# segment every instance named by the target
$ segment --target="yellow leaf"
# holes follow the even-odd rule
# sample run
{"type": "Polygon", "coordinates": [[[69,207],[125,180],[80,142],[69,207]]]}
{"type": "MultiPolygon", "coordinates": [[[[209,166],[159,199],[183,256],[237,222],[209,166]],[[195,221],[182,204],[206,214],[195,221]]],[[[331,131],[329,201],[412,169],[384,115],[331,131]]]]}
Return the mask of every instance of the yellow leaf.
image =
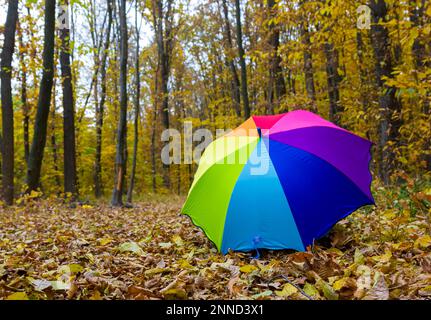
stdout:
{"type": "Polygon", "coordinates": [[[354,262],[358,265],[360,265],[364,263],[365,259],[363,255],[359,249],[357,247],[354,254],[354,262]]]}
{"type": "Polygon", "coordinates": [[[246,273],[250,273],[258,269],[256,266],[252,265],[245,265],[240,268],[240,270],[241,272],[246,273]]]}
{"type": "Polygon", "coordinates": [[[323,280],[319,280],[317,283],[317,285],[322,291],[326,299],[331,300],[338,300],[338,295],[334,290],[328,283],[323,280]]]}
{"type": "Polygon", "coordinates": [[[320,297],[319,291],[311,284],[307,282],[308,283],[305,283],[303,290],[306,294],[312,297],[320,297]]]}
{"type": "Polygon", "coordinates": [[[391,209],[387,210],[383,213],[383,215],[386,219],[391,220],[395,218],[396,218],[397,214],[395,210],[391,209]]]}
{"type": "Polygon", "coordinates": [[[145,275],[150,276],[157,274],[160,274],[161,273],[170,271],[170,269],[164,268],[154,268],[147,270],[145,272],[144,271],[145,275]]]}
{"type": "Polygon", "coordinates": [[[7,300],[29,300],[29,299],[26,293],[24,292],[17,292],[15,293],[14,293],[10,295],[5,299],[7,300]]]}
{"type": "Polygon", "coordinates": [[[80,272],[83,271],[84,268],[81,265],[77,264],[68,264],[70,265],[65,265],[60,267],[58,270],[58,271],[60,274],[64,274],[68,273],[71,274],[75,274],[80,272]]]}
{"type": "Polygon", "coordinates": [[[431,237],[430,235],[426,235],[421,237],[420,237],[415,241],[415,245],[414,243],[415,248],[420,248],[425,249],[431,246],[431,237]]]}
{"type": "Polygon", "coordinates": [[[182,289],[175,288],[173,289],[166,290],[163,294],[165,298],[165,299],[172,300],[185,300],[188,298],[187,295],[186,291],[182,289]]]}
{"type": "Polygon", "coordinates": [[[392,257],[392,252],[390,250],[386,250],[384,255],[376,256],[372,257],[373,260],[381,263],[385,263],[389,262],[392,257]]]}
{"type": "Polygon", "coordinates": [[[341,279],[340,279],[334,282],[333,286],[334,290],[338,291],[345,287],[346,285],[346,279],[349,279],[347,278],[343,278],[341,279]]]}
{"type": "Polygon", "coordinates": [[[37,198],[43,194],[40,192],[39,192],[32,190],[29,196],[27,197],[31,199],[37,198]]]}
{"type": "Polygon", "coordinates": [[[194,269],[194,267],[186,260],[180,260],[179,263],[180,261],[180,265],[181,269],[194,269]]]}
{"type": "Polygon", "coordinates": [[[298,292],[298,289],[294,286],[289,283],[288,283],[284,285],[282,290],[280,291],[275,291],[276,295],[280,297],[289,297],[294,294],[298,292]]]}
{"type": "Polygon", "coordinates": [[[183,247],[184,243],[182,239],[179,235],[174,235],[172,238],[172,240],[176,245],[181,247],[182,245],[183,247]]]}
{"type": "Polygon", "coordinates": [[[112,242],[112,239],[108,238],[103,238],[99,239],[99,244],[102,246],[104,246],[112,242]]]}
{"type": "Polygon", "coordinates": [[[334,282],[333,287],[334,290],[339,291],[342,289],[347,288],[355,288],[356,290],[356,285],[355,280],[349,277],[345,277],[334,282]]]}
{"type": "Polygon", "coordinates": [[[144,253],[141,247],[135,242],[128,242],[121,244],[119,247],[119,251],[122,252],[131,252],[139,255],[143,255],[144,253]]]}
{"type": "Polygon", "coordinates": [[[430,285],[428,286],[427,286],[419,290],[418,292],[420,296],[431,297],[431,285],[430,285]]]}
{"type": "Polygon", "coordinates": [[[100,292],[97,290],[95,291],[94,292],[90,298],[90,300],[102,300],[102,298],[100,292]]]}

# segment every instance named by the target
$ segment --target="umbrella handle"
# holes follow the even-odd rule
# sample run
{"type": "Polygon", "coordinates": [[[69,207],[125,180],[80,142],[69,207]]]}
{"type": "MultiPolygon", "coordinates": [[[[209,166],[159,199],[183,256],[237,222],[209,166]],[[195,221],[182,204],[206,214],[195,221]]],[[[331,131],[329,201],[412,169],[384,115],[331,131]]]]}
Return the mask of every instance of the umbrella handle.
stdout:
{"type": "Polygon", "coordinates": [[[256,249],[256,255],[252,257],[252,259],[256,259],[256,260],[260,258],[260,253],[258,249],[256,247],[255,251],[256,249]]]}
{"type": "MultiPolygon", "coordinates": [[[[256,250],[256,256],[252,257],[252,259],[259,259],[260,257],[260,253],[257,246],[262,240],[260,236],[257,236],[253,238],[253,242],[254,250],[256,250]]],[[[260,131],[260,128],[259,129],[260,131]]]]}

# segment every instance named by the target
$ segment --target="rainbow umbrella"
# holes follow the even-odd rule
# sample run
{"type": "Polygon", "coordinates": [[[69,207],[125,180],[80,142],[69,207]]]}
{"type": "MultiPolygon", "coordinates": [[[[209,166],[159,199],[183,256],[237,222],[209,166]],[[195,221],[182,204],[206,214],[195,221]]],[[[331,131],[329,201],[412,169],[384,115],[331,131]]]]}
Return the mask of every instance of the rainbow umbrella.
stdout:
{"type": "Polygon", "coordinates": [[[310,112],[299,110],[284,114],[269,116],[254,116],[230,133],[214,141],[207,147],[200,160],[199,166],[182,212],[190,217],[195,225],[200,227],[221,252],[225,255],[230,249],[237,251],[249,251],[262,248],[273,249],[292,249],[303,251],[317,239],[325,235],[333,225],[362,206],[375,203],[370,190],[372,178],[369,169],[371,142],[333,124],[310,112]]]}

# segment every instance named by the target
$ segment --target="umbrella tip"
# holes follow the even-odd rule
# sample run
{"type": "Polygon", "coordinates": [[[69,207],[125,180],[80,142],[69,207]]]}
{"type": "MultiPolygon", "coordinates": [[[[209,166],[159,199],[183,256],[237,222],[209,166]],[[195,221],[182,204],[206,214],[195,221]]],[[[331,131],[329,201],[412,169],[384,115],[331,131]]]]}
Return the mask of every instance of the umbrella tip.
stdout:
{"type": "Polygon", "coordinates": [[[262,131],[260,127],[257,127],[258,135],[259,133],[259,138],[263,137],[262,136],[262,131]]]}

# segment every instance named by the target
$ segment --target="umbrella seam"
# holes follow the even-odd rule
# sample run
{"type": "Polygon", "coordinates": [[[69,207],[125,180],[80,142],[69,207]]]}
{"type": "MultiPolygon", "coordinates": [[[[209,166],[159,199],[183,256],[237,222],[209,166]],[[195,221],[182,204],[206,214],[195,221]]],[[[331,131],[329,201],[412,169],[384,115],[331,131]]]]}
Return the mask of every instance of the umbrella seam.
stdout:
{"type": "MultiPolygon", "coordinates": [[[[371,203],[364,204],[358,205],[355,209],[350,211],[339,219],[334,222],[335,223],[325,224],[325,229],[326,231],[317,236],[313,239],[318,239],[324,235],[327,231],[337,223],[351,214],[362,207],[369,205],[375,205],[374,199],[371,199],[360,190],[355,183],[342,172],[334,166],[325,160],[317,156],[312,153],[290,145],[286,143],[279,142],[274,140],[274,142],[284,144],[290,147],[310,154],[323,161],[329,165],[334,168],[356,187],[362,194],[366,196],[367,200],[371,200],[371,203]]],[[[288,199],[287,193],[288,192],[284,191],[285,196],[291,210],[293,219],[297,227],[297,223],[294,213],[293,215],[293,209],[290,205],[288,199]]],[[[301,232],[298,227],[297,228],[298,232],[300,235],[304,248],[307,248],[303,240],[301,232]]],[[[277,168],[273,161],[275,172],[279,178],[277,168]]],[[[271,155],[269,151],[268,152],[269,156],[272,162],[271,155]]],[[[268,141],[269,143],[269,139],[267,136],[268,141]]],[[[280,178],[279,179],[281,182],[280,178]]]]}
{"type": "MultiPolygon", "coordinates": [[[[232,191],[229,199],[228,204],[226,211],[225,219],[223,227],[222,237],[221,241],[220,250],[222,252],[223,245],[224,241],[224,237],[226,222],[229,211],[230,206],[231,204],[232,196],[238,183],[239,179],[241,175],[245,169],[249,160],[248,158],[247,163],[245,163],[240,173],[237,178],[235,183],[232,189],[232,191]]],[[[252,152],[250,152],[249,159],[254,152],[257,148],[259,144],[260,141],[257,141],[256,145],[252,152]]]]}
{"type": "Polygon", "coordinates": [[[305,245],[303,241],[301,233],[298,227],[296,219],[293,213],[293,210],[290,204],[286,193],[281,182],[281,180],[278,174],[277,168],[276,167],[271,157],[270,151],[269,150],[264,142],[263,143],[268,153],[269,158],[274,168],[275,173],[283,191],[284,196],[286,200],[288,206],[290,210],[290,213],[295,224],[296,229],[300,238],[304,250],[306,249],[305,245]]]}
{"type": "MultiPolygon", "coordinates": [[[[221,233],[222,237],[220,243],[220,248],[217,246],[216,241],[211,238],[205,231],[204,232],[208,239],[210,239],[219,251],[221,252],[222,247],[223,243],[223,239],[225,226],[226,217],[229,209],[231,198],[239,177],[243,171],[245,166],[246,166],[246,162],[242,168],[233,186],[232,191],[228,200],[227,204],[226,215],[224,219],[223,229],[221,233]]],[[[221,159],[225,159],[235,153],[244,148],[248,148],[251,143],[256,143],[256,145],[253,149],[252,151],[253,153],[255,149],[258,143],[259,142],[253,141],[237,149],[233,152],[229,154],[221,159]]],[[[187,204],[187,199],[181,210],[181,213],[186,215],[190,217],[192,220],[193,224],[200,228],[204,230],[204,228],[196,223],[195,222],[193,216],[185,212],[185,208],[187,204]]],[[[193,185],[194,185],[194,187],[190,189],[189,195],[189,197],[192,192],[194,188],[198,183],[205,175],[216,163],[216,161],[214,164],[209,167],[193,185]]]]}
{"type": "MultiPolygon", "coordinates": [[[[357,184],[356,182],[355,182],[345,173],[325,159],[324,159],[320,156],[312,152],[303,149],[298,147],[292,146],[291,144],[279,141],[272,139],[268,134],[268,136],[264,138],[270,139],[275,142],[284,144],[288,146],[302,151],[312,155],[327,163],[329,165],[334,168],[340,173],[353,183],[356,188],[371,201],[375,204],[375,201],[372,195],[371,191],[370,190],[371,196],[371,197],[365,193],[364,192],[357,184]]],[[[370,189],[371,188],[372,180],[373,180],[370,168],[370,162],[372,158],[370,155],[371,151],[372,142],[365,139],[363,139],[370,143],[370,146],[368,152],[368,162],[367,166],[368,168],[368,172],[371,178],[369,184],[368,182],[369,188],[370,189]]],[[[308,127],[306,128],[310,128],[312,127],[308,127]]],[[[303,129],[305,128],[300,128],[303,129]]]]}
{"type": "MultiPolygon", "coordinates": [[[[222,158],[216,161],[209,166],[201,175],[198,180],[195,181],[195,176],[196,178],[197,170],[194,176],[194,180],[193,181],[190,189],[188,195],[190,195],[192,191],[201,178],[205,175],[206,172],[218,162],[227,158],[232,155],[239,150],[249,146],[253,143],[255,143],[259,141],[257,138],[257,140],[251,141],[236,149],[233,152],[229,153],[222,158]]],[[[207,148],[213,143],[220,139],[224,138],[225,137],[221,137],[221,138],[214,140],[207,148]]],[[[200,160],[198,166],[199,167],[200,165],[200,160]]]]}

